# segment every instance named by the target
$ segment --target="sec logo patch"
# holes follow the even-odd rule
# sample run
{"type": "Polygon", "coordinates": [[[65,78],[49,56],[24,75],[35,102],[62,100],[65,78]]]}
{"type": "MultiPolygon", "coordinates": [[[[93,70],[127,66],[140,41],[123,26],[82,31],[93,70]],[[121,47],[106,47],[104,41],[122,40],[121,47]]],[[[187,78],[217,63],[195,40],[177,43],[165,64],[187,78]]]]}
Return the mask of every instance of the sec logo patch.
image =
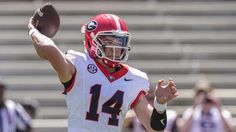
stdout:
{"type": "Polygon", "coordinates": [[[94,64],[89,64],[87,67],[88,72],[94,74],[96,73],[98,69],[97,68],[94,64]]]}

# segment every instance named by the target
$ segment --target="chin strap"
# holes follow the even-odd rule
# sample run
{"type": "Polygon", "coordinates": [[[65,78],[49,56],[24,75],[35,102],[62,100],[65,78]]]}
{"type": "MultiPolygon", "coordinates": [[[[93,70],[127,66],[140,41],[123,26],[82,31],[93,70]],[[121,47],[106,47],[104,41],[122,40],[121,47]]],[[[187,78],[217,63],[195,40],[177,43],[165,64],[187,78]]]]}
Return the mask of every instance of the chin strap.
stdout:
{"type": "Polygon", "coordinates": [[[112,62],[106,59],[102,59],[103,63],[112,68],[114,68],[120,65],[119,64],[118,62],[112,62]]]}

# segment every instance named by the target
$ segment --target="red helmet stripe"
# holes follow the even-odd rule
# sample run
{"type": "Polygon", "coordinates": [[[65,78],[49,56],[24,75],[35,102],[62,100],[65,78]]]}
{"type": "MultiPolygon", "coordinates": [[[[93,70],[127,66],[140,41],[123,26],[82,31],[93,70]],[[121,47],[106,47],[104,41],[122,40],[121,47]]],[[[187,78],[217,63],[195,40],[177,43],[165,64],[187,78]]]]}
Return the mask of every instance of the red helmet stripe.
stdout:
{"type": "Polygon", "coordinates": [[[121,30],[121,25],[119,19],[120,18],[112,14],[109,14],[114,20],[116,24],[117,30],[121,30]]]}

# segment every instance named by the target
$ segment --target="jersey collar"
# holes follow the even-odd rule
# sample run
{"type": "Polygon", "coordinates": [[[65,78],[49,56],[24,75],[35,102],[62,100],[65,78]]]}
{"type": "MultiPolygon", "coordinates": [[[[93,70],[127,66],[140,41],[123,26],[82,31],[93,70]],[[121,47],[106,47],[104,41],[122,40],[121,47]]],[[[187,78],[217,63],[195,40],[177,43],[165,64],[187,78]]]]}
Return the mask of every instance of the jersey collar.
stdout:
{"type": "Polygon", "coordinates": [[[109,73],[107,69],[94,59],[95,62],[98,67],[106,77],[111,83],[115,81],[116,80],[117,80],[123,76],[128,72],[128,66],[123,64],[121,64],[121,69],[116,72],[112,73],[109,73]]]}

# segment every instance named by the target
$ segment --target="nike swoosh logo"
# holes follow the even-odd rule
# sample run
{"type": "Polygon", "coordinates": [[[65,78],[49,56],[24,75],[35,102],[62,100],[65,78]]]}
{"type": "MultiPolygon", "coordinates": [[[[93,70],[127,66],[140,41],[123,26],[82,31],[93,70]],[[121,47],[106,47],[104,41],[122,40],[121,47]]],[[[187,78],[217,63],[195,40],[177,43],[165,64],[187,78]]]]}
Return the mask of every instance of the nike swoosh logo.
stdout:
{"type": "Polygon", "coordinates": [[[132,81],[134,79],[130,79],[124,78],[124,81],[132,81]]]}
{"type": "Polygon", "coordinates": [[[163,126],[165,126],[165,122],[164,124],[165,119],[162,119],[160,120],[163,126]]]}

